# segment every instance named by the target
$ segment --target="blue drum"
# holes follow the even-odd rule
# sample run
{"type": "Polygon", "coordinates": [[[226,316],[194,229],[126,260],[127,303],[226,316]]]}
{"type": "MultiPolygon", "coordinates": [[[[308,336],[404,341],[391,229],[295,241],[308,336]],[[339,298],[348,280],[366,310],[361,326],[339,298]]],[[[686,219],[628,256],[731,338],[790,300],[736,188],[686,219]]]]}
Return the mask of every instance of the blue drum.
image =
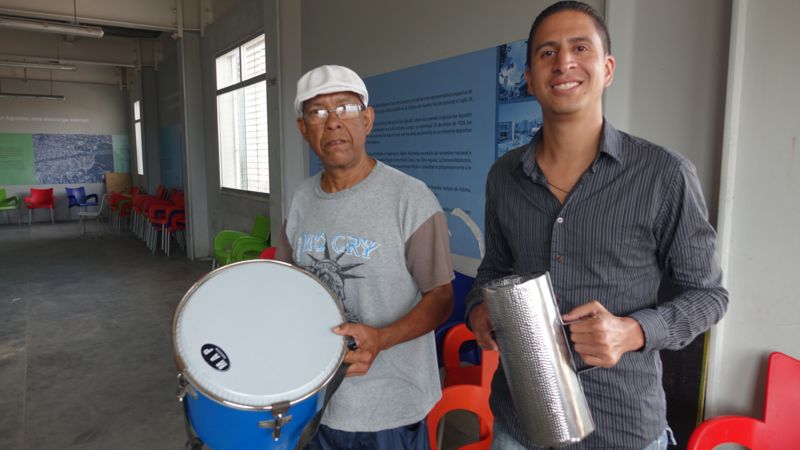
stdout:
{"type": "Polygon", "coordinates": [[[294,449],[304,428],[322,408],[327,389],[342,363],[347,348],[345,337],[334,335],[331,329],[345,321],[342,303],[312,275],[292,265],[272,260],[251,260],[224,266],[203,277],[186,293],[176,311],[173,321],[173,343],[179,374],[179,393],[191,431],[208,447],[216,450],[233,449],[294,449]]]}

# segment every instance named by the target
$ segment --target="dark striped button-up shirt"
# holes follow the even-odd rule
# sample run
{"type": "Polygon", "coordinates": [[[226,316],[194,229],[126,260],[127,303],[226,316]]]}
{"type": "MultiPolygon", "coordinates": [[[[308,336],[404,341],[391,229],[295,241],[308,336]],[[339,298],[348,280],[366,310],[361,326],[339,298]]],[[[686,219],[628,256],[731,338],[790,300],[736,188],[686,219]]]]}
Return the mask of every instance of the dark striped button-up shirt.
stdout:
{"type": "MultiPolygon", "coordinates": [[[[727,292],[721,285],[722,274],[716,257],[715,232],[707,219],[707,210],[693,164],[680,154],[619,131],[605,121],[597,157],[576,184],[562,205],[551,192],[535,158],[536,144],[541,141],[541,130],[528,145],[509,152],[494,164],[488,176],[486,194],[486,254],[478,270],[476,285],[513,273],[550,272],[554,290],[562,314],[591,300],[597,300],[614,315],[632,317],[641,324],[646,342],[643,350],[626,353],[612,369],[597,368],[579,375],[595,421],[596,431],[573,448],[612,449],[643,449],[666,428],[666,409],[659,349],[680,349],[723,317],[727,304],[727,292]],[[678,295],[659,303],[657,294],[664,273],[677,285],[678,295]]],[[[493,380],[491,405],[500,426],[532,449],[517,420],[501,366],[493,380]]],[[[477,287],[468,296],[468,313],[480,300],[477,287]]],[[[587,367],[575,353],[578,370],[587,367]]]]}

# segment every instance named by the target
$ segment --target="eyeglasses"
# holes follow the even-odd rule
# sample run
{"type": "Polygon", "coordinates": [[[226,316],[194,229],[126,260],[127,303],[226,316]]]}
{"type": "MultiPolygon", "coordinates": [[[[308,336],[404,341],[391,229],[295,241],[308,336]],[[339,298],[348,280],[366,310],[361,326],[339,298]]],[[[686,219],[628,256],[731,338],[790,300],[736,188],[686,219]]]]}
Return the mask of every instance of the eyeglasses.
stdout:
{"type": "Polygon", "coordinates": [[[304,118],[307,124],[314,125],[322,124],[326,122],[331,112],[335,114],[340,119],[352,119],[358,117],[360,113],[367,108],[362,104],[345,104],[337,106],[333,109],[313,109],[304,114],[304,118]]]}

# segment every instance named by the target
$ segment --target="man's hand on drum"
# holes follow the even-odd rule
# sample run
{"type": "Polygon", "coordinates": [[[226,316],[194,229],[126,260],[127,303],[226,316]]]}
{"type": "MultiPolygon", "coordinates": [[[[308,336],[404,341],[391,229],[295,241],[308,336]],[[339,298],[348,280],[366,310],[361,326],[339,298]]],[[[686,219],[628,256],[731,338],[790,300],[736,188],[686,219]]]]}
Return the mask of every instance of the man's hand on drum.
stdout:
{"type": "Polygon", "coordinates": [[[476,340],[480,348],[488,350],[498,351],[498,346],[492,334],[492,325],[489,317],[488,308],[485,302],[482,302],[472,309],[468,318],[468,323],[476,338],[476,340]]]}
{"type": "Polygon", "coordinates": [[[383,344],[381,340],[381,332],[379,329],[362,324],[354,323],[346,323],[336,327],[332,330],[336,335],[351,336],[354,340],[357,348],[346,353],[343,363],[350,364],[346,376],[361,376],[366,374],[380,351],[383,350],[383,344]]]}

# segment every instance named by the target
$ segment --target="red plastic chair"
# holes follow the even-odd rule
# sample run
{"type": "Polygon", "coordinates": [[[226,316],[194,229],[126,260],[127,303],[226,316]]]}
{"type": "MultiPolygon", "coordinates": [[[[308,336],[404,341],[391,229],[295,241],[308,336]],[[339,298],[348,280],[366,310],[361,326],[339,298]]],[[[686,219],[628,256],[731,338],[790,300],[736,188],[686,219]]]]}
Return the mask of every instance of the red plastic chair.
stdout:
{"type": "Polygon", "coordinates": [[[185,250],[186,245],[185,240],[186,221],[183,206],[179,207],[175,206],[167,209],[167,217],[168,217],[166,225],[163,229],[163,243],[167,257],[170,256],[172,234],[174,233],[176,237],[176,241],[181,249],[185,250]]]}
{"type": "Polygon", "coordinates": [[[447,387],[442,390],[442,398],[429,413],[427,418],[429,438],[431,450],[438,450],[437,433],[438,424],[446,413],[456,410],[465,410],[476,414],[479,419],[479,440],[461,447],[460,450],[490,450],[492,438],[493,417],[489,405],[485,390],[479,386],[473,385],[459,385],[447,387]]]}
{"type": "Polygon", "coordinates": [[[465,324],[461,323],[452,327],[445,335],[443,347],[443,365],[445,369],[444,387],[463,384],[473,384],[483,387],[489,392],[491,388],[491,381],[499,361],[499,354],[494,351],[481,351],[482,360],[480,365],[461,366],[461,348],[463,344],[475,340],[474,334],[467,328],[465,324]]]}
{"type": "Polygon", "coordinates": [[[146,241],[147,221],[148,221],[147,212],[147,204],[156,201],[165,200],[167,195],[167,190],[163,185],[159,185],[155,194],[156,195],[139,194],[133,196],[131,216],[132,216],[131,225],[132,229],[139,239],[146,241]]]}
{"type": "Polygon", "coordinates": [[[51,223],[54,224],[54,199],[53,188],[42,189],[30,188],[31,194],[32,195],[24,197],[24,203],[28,209],[29,221],[29,226],[31,225],[32,219],[32,210],[34,209],[45,208],[50,209],[51,223]]]}
{"type": "Polygon", "coordinates": [[[110,211],[110,221],[111,225],[117,232],[119,235],[121,228],[121,222],[130,216],[130,212],[132,197],[140,193],[140,189],[132,185],[127,193],[117,192],[111,192],[108,197],[108,203],[110,211]]]}
{"type": "MultiPolygon", "coordinates": [[[[147,216],[147,229],[145,234],[147,244],[154,254],[157,246],[156,241],[156,236],[160,234],[162,250],[169,256],[169,239],[168,226],[176,230],[177,224],[172,219],[177,214],[184,214],[184,197],[182,191],[175,189],[171,192],[168,200],[151,199],[144,202],[142,208],[143,213],[147,216]]],[[[181,222],[185,224],[185,215],[181,222]]]]}
{"type": "Polygon", "coordinates": [[[752,450],[777,450],[798,448],[800,441],[800,422],[797,417],[800,413],[800,361],[779,352],[774,352],[769,356],[766,390],[766,397],[764,405],[764,421],[742,416],[722,416],[710,419],[702,423],[692,434],[686,450],[712,450],[715,446],[727,443],[733,443],[745,446],[752,450]]]}
{"type": "Polygon", "coordinates": [[[275,259],[276,254],[277,250],[277,247],[268,247],[262,251],[259,256],[260,259],[275,259]]]}
{"type": "Polygon", "coordinates": [[[428,414],[428,428],[431,450],[438,450],[438,426],[441,419],[449,412],[456,410],[464,410],[477,414],[479,425],[479,441],[460,447],[464,450],[488,450],[491,445],[494,418],[489,406],[489,398],[491,391],[491,380],[499,363],[499,356],[498,352],[486,350],[481,351],[481,365],[474,365],[462,366],[460,360],[461,346],[468,341],[475,340],[474,334],[467,328],[465,324],[461,323],[452,327],[444,337],[444,366],[446,371],[441,399],[428,414]]]}

